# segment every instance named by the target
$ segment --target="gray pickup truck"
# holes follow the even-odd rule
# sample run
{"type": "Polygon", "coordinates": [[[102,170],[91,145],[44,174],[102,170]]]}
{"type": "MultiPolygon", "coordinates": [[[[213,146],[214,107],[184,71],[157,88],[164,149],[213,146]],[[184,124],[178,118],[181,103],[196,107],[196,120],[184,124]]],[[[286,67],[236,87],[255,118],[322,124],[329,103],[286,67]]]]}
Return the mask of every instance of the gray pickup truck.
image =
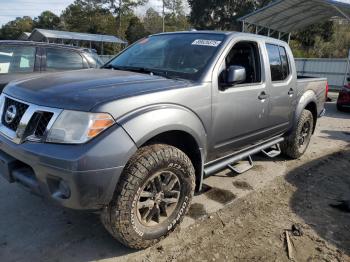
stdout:
{"type": "Polygon", "coordinates": [[[240,174],[254,165],[251,156],[262,151],[270,158],[282,153],[291,158],[300,158],[307,149],[318,118],[325,113],[324,105],[327,91],[327,79],[308,78],[298,79],[292,52],[286,43],[275,39],[255,35],[231,32],[208,32],[169,33],[150,36],[129,47],[102,68],[50,74],[8,84],[1,95],[0,154],[0,173],[10,182],[16,182],[39,194],[47,197],[62,206],[74,209],[96,211],[100,213],[102,222],[111,235],[127,246],[138,249],[149,247],[165,237],[177,227],[189,209],[194,191],[201,190],[203,178],[228,168],[240,174]]]}

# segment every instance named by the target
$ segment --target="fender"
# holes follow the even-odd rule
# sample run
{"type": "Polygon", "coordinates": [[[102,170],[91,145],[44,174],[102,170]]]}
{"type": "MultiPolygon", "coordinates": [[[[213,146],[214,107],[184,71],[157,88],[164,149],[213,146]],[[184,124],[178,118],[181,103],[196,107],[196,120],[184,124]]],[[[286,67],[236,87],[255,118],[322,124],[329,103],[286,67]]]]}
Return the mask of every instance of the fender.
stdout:
{"type": "Polygon", "coordinates": [[[121,125],[133,140],[138,147],[139,147],[152,138],[162,133],[169,131],[182,131],[191,135],[197,143],[201,151],[206,152],[207,146],[207,133],[203,124],[199,117],[191,110],[185,107],[173,104],[158,104],[137,109],[127,114],[116,120],[119,125],[121,125]]]}
{"type": "MultiPolygon", "coordinates": [[[[293,126],[294,127],[298,121],[302,112],[306,107],[308,104],[312,102],[316,104],[314,105],[317,105],[317,97],[313,90],[307,90],[300,98],[297,104],[295,113],[294,117],[293,126]]],[[[317,120],[318,119],[314,120],[317,121],[317,120]]],[[[317,106],[316,107],[317,109],[317,106]]],[[[318,113],[317,114],[318,116],[318,113]]]]}

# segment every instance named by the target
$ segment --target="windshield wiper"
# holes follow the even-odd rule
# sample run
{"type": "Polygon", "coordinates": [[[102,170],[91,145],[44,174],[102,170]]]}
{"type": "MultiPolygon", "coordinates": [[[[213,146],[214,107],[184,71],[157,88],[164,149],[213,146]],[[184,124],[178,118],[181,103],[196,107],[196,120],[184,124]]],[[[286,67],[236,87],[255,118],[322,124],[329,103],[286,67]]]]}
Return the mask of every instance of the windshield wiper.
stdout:
{"type": "Polygon", "coordinates": [[[120,70],[124,71],[128,71],[140,73],[155,75],[164,77],[170,79],[180,79],[179,77],[171,76],[170,76],[168,71],[158,69],[154,69],[141,67],[123,66],[117,66],[110,64],[106,66],[104,66],[104,68],[109,69],[120,70]]]}

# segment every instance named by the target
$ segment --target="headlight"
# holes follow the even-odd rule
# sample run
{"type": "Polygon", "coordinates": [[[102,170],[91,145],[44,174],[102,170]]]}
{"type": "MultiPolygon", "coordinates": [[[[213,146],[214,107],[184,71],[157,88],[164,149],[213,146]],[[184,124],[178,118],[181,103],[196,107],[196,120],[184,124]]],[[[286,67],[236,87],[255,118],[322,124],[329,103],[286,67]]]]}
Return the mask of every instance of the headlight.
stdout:
{"type": "Polygon", "coordinates": [[[50,129],[47,137],[45,142],[58,143],[64,143],[79,144],[84,143],[91,139],[95,137],[103,131],[115,123],[114,119],[109,114],[105,113],[91,113],[74,111],[64,110],[59,116],[56,120],[53,125],[50,129]]]}

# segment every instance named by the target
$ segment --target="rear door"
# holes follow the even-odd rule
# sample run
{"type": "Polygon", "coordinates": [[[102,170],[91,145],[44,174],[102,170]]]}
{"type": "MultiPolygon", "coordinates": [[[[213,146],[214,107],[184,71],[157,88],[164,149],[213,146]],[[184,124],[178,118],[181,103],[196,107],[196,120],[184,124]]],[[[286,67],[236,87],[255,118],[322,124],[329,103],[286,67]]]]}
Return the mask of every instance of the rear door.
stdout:
{"type": "Polygon", "coordinates": [[[295,101],[296,95],[295,77],[292,73],[291,60],[287,50],[284,46],[270,43],[266,43],[266,49],[269,65],[269,72],[268,77],[270,81],[269,95],[270,99],[269,110],[269,125],[271,129],[271,133],[274,134],[281,133],[288,130],[293,116],[293,102],[295,101]]]}
{"type": "Polygon", "coordinates": [[[0,47],[0,92],[10,81],[22,79],[34,74],[40,72],[40,59],[38,56],[37,49],[35,46],[31,46],[11,44],[2,44],[0,47]]]}
{"type": "Polygon", "coordinates": [[[43,57],[43,70],[47,72],[65,71],[72,70],[76,70],[85,69],[89,67],[86,61],[79,52],[73,50],[69,50],[62,48],[55,48],[47,47],[45,49],[45,53],[43,57]]]}

